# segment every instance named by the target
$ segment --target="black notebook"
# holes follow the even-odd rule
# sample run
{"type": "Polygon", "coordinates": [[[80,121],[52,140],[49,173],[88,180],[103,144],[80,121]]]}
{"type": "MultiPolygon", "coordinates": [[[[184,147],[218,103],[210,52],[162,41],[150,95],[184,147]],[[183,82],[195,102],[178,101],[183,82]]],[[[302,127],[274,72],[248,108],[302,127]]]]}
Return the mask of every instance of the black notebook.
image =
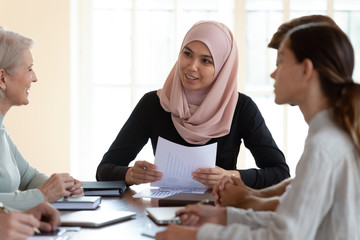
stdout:
{"type": "Polygon", "coordinates": [[[160,207],[161,206],[185,206],[188,204],[193,204],[200,203],[205,204],[214,205],[214,198],[211,193],[211,192],[208,191],[203,194],[185,193],[179,193],[165,198],[159,199],[158,203],[160,207]]]}
{"type": "Polygon", "coordinates": [[[125,181],[84,181],[83,183],[84,195],[87,196],[122,196],[124,193],[126,189],[126,185],[125,181]]]}

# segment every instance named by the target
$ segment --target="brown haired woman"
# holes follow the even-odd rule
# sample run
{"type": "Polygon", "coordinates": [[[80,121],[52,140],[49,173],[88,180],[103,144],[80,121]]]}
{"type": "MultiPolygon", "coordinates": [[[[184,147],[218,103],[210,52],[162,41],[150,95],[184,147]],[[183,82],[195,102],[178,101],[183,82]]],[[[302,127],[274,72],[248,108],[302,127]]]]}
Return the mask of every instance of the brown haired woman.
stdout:
{"type": "Polygon", "coordinates": [[[277,68],[271,75],[275,80],[275,102],[279,104],[293,104],[298,105],[303,114],[305,120],[309,125],[309,131],[305,144],[304,150],[296,170],[296,176],[291,184],[291,188],[283,195],[275,212],[247,210],[231,208],[217,208],[208,206],[190,205],[177,213],[185,213],[180,217],[184,225],[200,226],[200,228],[187,228],[180,226],[172,225],[165,231],[157,234],[157,239],[273,239],[279,240],[298,239],[360,239],[360,232],[357,228],[360,224],[360,208],[359,204],[360,194],[360,85],[355,83],[352,78],[354,63],[354,52],[348,37],[339,29],[330,25],[318,24],[309,24],[297,27],[290,31],[282,42],[278,51],[277,68]]]}

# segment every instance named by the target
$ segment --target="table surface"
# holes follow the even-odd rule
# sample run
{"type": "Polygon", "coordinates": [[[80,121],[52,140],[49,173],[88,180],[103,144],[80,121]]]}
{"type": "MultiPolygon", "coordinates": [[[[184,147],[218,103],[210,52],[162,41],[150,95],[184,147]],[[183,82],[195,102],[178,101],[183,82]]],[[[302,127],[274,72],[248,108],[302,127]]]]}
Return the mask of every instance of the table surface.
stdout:
{"type": "Polygon", "coordinates": [[[118,239],[125,240],[127,239],[134,240],[140,239],[149,240],[153,239],[142,235],[141,233],[148,229],[155,229],[159,227],[146,215],[145,210],[148,207],[158,207],[158,199],[142,198],[132,198],[133,195],[138,192],[149,186],[140,185],[138,186],[132,186],[126,190],[122,197],[102,197],[102,201],[99,207],[93,211],[98,211],[100,215],[102,211],[116,210],[125,211],[131,211],[136,213],[136,217],[134,218],[98,228],[86,228],[82,227],[80,231],[76,232],[66,232],[63,239],[69,239],[80,240],[84,239],[88,240],[95,239],[101,239],[105,240],[118,239]]]}

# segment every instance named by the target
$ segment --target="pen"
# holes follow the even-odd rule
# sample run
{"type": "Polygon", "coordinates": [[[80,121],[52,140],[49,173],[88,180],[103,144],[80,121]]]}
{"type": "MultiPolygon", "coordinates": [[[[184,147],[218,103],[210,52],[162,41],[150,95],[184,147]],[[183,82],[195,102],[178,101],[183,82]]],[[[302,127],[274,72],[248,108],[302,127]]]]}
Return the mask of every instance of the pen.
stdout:
{"type": "MultiPolygon", "coordinates": [[[[10,208],[9,210],[5,205],[2,205],[4,204],[0,202],[0,209],[2,209],[6,214],[11,212],[10,208]]],[[[33,227],[34,233],[35,231],[38,235],[39,234],[41,233],[39,229],[37,227],[33,227]]]]}

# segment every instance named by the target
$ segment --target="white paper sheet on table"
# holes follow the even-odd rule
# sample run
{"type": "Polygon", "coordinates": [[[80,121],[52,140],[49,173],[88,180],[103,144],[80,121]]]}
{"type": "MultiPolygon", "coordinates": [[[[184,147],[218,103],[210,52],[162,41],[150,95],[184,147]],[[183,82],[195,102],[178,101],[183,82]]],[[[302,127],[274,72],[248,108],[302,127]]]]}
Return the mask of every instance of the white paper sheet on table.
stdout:
{"type": "Polygon", "coordinates": [[[163,176],[161,180],[151,183],[151,186],[173,188],[189,188],[187,189],[203,188],[207,189],[208,187],[192,179],[192,172],[199,168],[214,168],[215,164],[217,147],[217,143],[201,146],[189,147],[174,143],[163,138],[159,137],[155,155],[155,165],[157,166],[157,170],[163,173],[163,176]]]}

